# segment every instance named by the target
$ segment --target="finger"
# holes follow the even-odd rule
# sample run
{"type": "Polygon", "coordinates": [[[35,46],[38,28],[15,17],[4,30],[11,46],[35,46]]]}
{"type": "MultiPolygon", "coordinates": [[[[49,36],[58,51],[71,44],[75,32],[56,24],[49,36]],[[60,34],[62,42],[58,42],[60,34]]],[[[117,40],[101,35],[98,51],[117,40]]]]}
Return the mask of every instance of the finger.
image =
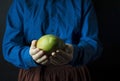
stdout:
{"type": "Polygon", "coordinates": [[[59,63],[53,59],[50,59],[50,63],[54,65],[59,65],[59,63]]]}
{"type": "Polygon", "coordinates": [[[67,63],[68,62],[61,60],[63,61],[58,61],[58,58],[57,60],[53,58],[54,59],[50,59],[50,63],[54,65],[62,65],[67,63]]]}
{"type": "Polygon", "coordinates": [[[52,52],[51,55],[54,56],[55,54],[55,52],[52,52]]]}
{"type": "Polygon", "coordinates": [[[47,57],[45,54],[44,56],[43,56],[35,61],[38,63],[41,63],[48,58],[47,57]]]}
{"type": "Polygon", "coordinates": [[[73,49],[74,49],[72,45],[70,44],[66,44],[66,47],[65,52],[69,53],[73,53],[73,49]]]}
{"type": "Polygon", "coordinates": [[[34,55],[40,51],[40,49],[38,48],[34,48],[36,49],[30,49],[31,51],[31,55],[34,55]]]}
{"type": "Polygon", "coordinates": [[[52,52],[51,57],[50,59],[52,64],[56,64],[59,65],[68,63],[68,61],[72,58],[68,55],[70,54],[65,54],[67,53],[61,50],[56,50],[56,52],[52,52]]]}
{"type": "Polygon", "coordinates": [[[33,40],[31,44],[31,49],[35,49],[36,47],[37,40],[33,40]]]}
{"type": "Polygon", "coordinates": [[[62,54],[58,53],[56,54],[53,56],[52,55],[53,59],[54,59],[60,62],[63,61],[67,60],[62,56],[60,55],[62,54]]]}
{"type": "Polygon", "coordinates": [[[53,64],[57,64],[58,65],[65,62],[67,60],[63,57],[62,57],[58,54],[50,57],[50,60],[53,64]]]}
{"type": "Polygon", "coordinates": [[[44,52],[43,51],[39,51],[39,52],[33,55],[33,59],[36,60],[43,56],[44,54],[44,52]]]}
{"type": "Polygon", "coordinates": [[[59,58],[60,60],[65,61],[70,59],[70,54],[68,54],[65,52],[61,50],[56,50],[56,53],[58,54],[54,55],[54,56],[59,58]]]}
{"type": "Polygon", "coordinates": [[[45,60],[42,62],[41,63],[41,64],[45,65],[43,64],[47,64],[48,60],[49,59],[45,60]]]}
{"type": "Polygon", "coordinates": [[[61,56],[60,58],[59,56],[59,53],[56,53],[60,51],[58,49],[57,52],[52,52],[51,56],[51,60],[52,59],[56,61],[60,61],[61,56]]]}
{"type": "MultiPolygon", "coordinates": [[[[70,57],[71,55],[72,54],[65,51],[61,50],[55,52],[60,54],[59,55],[67,57],[70,57]]],[[[57,55],[57,54],[56,53],[56,55],[57,55]]]]}
{"type": "Polygon", "coordinates": [[[58,63],[59,63],[65,59],[62,59],[62,58],[55,56],[51,56],[53,57],[49,58],[58,63]]]}

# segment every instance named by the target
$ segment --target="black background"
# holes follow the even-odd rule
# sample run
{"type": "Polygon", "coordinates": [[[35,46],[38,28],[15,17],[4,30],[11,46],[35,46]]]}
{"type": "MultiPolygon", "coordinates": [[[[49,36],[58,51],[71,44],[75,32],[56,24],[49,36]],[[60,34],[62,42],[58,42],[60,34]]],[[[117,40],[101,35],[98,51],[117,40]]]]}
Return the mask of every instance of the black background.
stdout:
{"type": "MultiPolygon", "coordinates": [[[[95,81],[119,81],[119,75],[120,69],[119,71],[120,65],[120,61],[119,57],[120,52],[119,47],[120,49],[120,35],[119,37],[120,31],[119,29],[120,25],[120,0],[93,0],[94,6],[97,14],[99,26],[99,30],[100,32],[99,36],[104,48],[103,51],[102,56],[97,60],[89,66],[90,70],[95,81]]],[[[5,21],[6,15],[12,0],[0,0],[0,81],[17,81],[18,69],[11,64],[7,62],[3,59],[2,52],[1,47],[2,49],[1,43],[2,45],[2,40],[5,29],[5,21]]]]}

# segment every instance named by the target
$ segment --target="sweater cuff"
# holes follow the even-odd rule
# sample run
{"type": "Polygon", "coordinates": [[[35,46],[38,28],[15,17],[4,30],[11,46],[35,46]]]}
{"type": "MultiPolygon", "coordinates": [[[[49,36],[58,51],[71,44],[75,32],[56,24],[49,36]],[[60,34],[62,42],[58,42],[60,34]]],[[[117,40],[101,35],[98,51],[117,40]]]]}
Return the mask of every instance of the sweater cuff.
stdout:
{"type": "Polygon", "coordinates": [[[34,62],[34,61],[31,56],[30,57],[29,50],[31,48],[27,47],[23,57],[25,65],[26,65],[26,68],[35,67],[39,66],[34,62]]]}
{"type": "MultiPolygon", "coordinates": [[[[78,55],[80,50],[78,47],[79,46],[73,45],[74,50],[73,54],[73,58],[70,62],[69,64],[73,66],[77,66],[77,64],[78,64],[76,60],[78,59],[78,55]]],[[[79,57],[79,59],[80,59],[80,58],[79,57]]]]}

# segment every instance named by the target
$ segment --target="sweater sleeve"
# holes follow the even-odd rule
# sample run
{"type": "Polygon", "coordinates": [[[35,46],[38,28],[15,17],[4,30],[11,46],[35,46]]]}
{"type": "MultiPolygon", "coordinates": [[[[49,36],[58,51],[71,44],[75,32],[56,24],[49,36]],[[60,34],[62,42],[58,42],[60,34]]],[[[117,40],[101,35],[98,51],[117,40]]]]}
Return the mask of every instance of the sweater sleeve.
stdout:
{"type": "Polygon", "coordinates": [[[99,42],[98,33],[98,25],[96,15],[92,2],[89,0],[84,0],[82,6],[83,11],[82,14],[83,12],[81,29],[80,33],[81,31],[81,37],[79,38],[79,42],[76,46],[76,44],[72,46],[74,46],[74,51],[73,60],[69,63],[72,64],[74,66],[78,66],[86,64],[93,61],[99,57],[100,57],[100,56],[102,53],[102,45],[100,41],[99,42]]]}
{"type": "Polygon", "coordinates": [[[16,66],[20,68],[28,69],[28,68],[37,66],[34,62],[32,58],[29,53],[29,46],[26,45],[24,40],[25,40],[24,34],[23,31],[23,5],[25,4],[22,4],[18,1],[20,0],[14,0],[13,3],[12,3],[7,15],[6,24],[6,28],[5,33],[3,39],[2,47],[3,53],[3,55],[5,59],[6,60],[16,66]]]}

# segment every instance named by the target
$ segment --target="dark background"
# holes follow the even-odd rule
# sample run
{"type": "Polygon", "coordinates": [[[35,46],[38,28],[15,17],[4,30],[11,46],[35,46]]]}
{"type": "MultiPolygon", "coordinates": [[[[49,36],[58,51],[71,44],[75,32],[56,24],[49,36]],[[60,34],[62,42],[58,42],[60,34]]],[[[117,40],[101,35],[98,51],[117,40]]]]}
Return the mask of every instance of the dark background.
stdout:
{"type": "MultiPolygon", "coordinates": [[[[120,61],[119,57],[120,52],[119,47],[120,49],[120,35],[119,37],[120,31],[119,29],[120,25],[120,0],[93,0],[93,1],[97,15],[99,24],[99,29],[100,33],[99,36],[104,48],[103,51],[102,56],[97,60],[89,66],[90,70],[95,81],[119,81],[119,75],[120,69],[119,71],[120,65],[120,61]]],[[[18,69],[9,63],[7,62],[3,59],[1,47],[3,35],[5,30],[5,21],[6,15],[12,0],[0,0],[0,81],[17,81],[18,69]]]]}

